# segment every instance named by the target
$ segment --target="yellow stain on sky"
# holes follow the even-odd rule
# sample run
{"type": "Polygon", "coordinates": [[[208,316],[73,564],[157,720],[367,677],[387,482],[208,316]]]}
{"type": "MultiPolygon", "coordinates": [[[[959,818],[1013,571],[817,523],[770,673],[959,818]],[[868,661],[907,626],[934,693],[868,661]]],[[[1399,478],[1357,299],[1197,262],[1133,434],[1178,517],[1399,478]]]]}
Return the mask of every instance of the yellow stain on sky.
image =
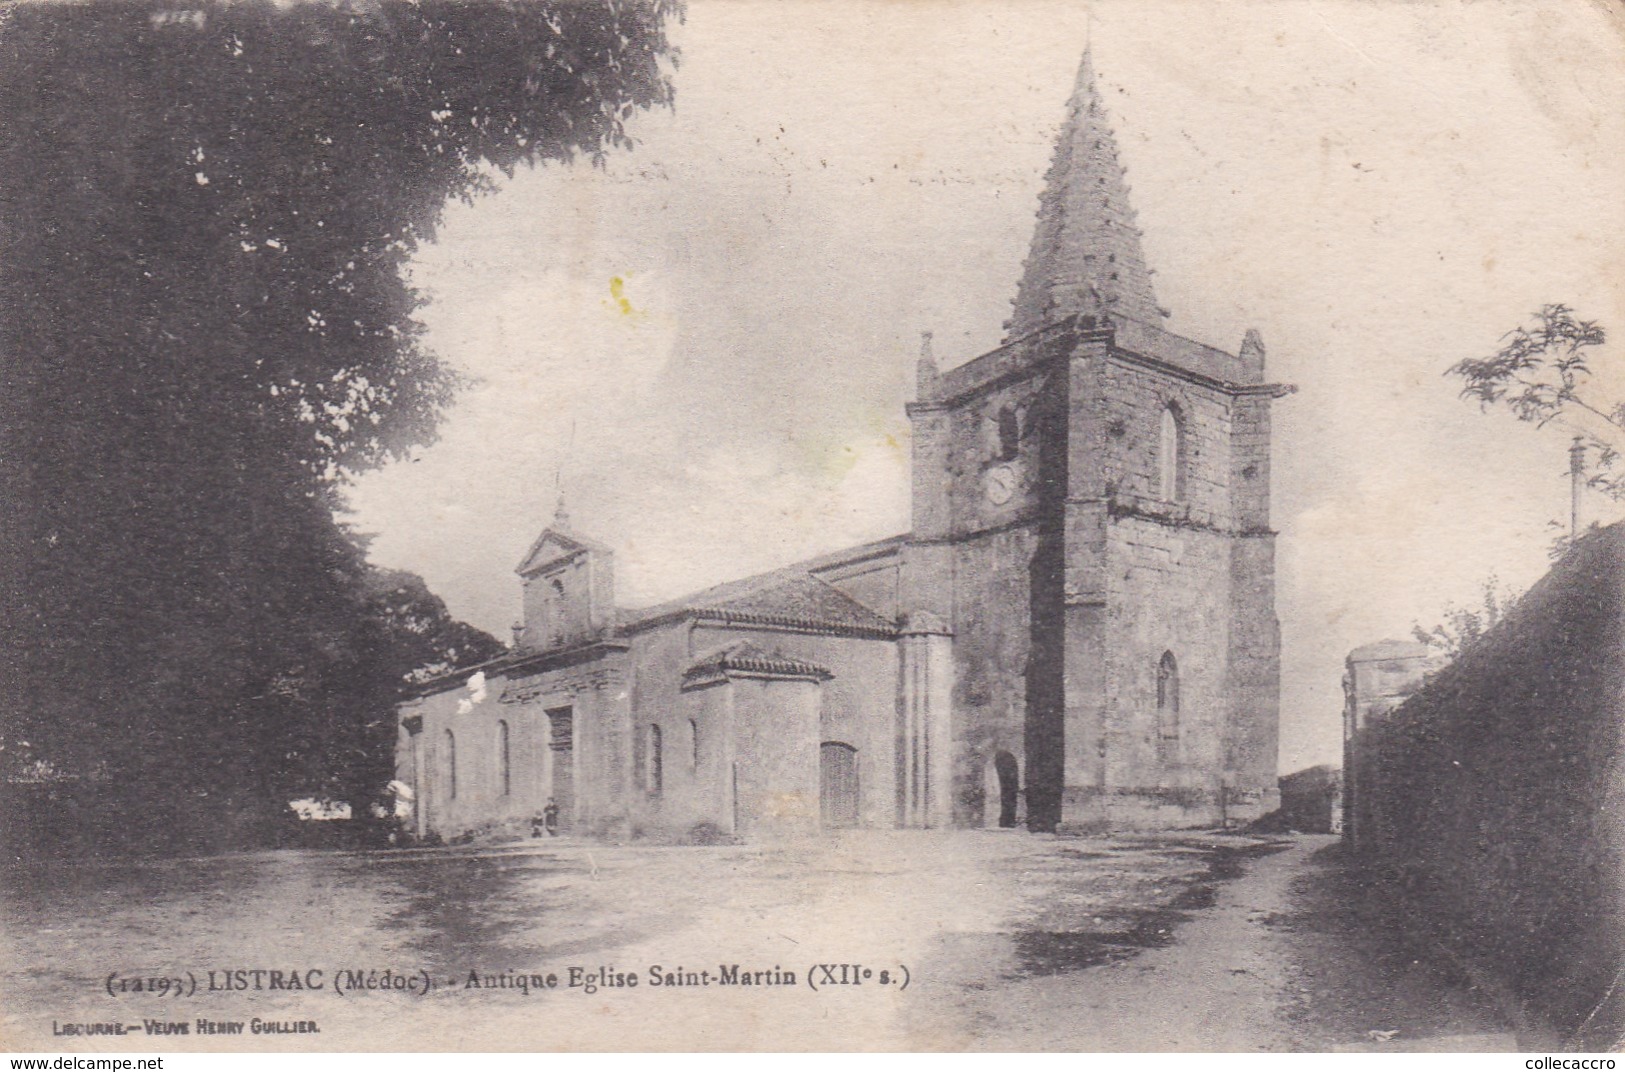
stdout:
{"type": "Polygon", "coordinates": [[[611,299],[604,303],[623,316],[635,319],[641,318],[643,314],[635,309],[625,293],[625,278],[621,276],[615,276],[610,278],[610,289],[611,299]]]}
{"type": "Polygon", "coordinates": [[[845,478],[865,457],[878,450],[900,462],[905,459],[909,448],[905,444],[910,436],[909,429],[898,426],[897,417],[866,406],[861,409],[857,425],[867,434],[856,440],[831,436],[814,436],[803,438],[797,443],[804,464],[811,471],[821,473],[826,479],[838,481],[845,478]]]}

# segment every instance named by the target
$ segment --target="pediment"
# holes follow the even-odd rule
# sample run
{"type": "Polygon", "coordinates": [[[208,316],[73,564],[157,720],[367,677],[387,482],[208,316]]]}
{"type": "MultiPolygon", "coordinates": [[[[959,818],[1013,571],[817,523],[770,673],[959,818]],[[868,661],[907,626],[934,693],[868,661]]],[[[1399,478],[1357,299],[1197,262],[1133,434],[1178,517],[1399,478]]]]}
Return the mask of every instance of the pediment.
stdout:
{"type": "Polygon", "coordinates": [[[563,531],[556,527],[550,527],[542,532],[530,548],[516,569],[517,573],[523,576],[539,572],[550,566],[570,559],[585,552],[601,550],[599,545],[563,531]]]}

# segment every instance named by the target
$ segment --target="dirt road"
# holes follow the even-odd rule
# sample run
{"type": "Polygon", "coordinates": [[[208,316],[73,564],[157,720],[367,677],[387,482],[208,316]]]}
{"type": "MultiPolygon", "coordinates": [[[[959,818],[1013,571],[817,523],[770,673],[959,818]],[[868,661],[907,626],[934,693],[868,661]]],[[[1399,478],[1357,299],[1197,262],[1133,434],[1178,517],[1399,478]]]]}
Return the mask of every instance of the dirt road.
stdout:
{"type": "Polygon", "coordinates": [[[1164,945],[1090,967],[985,982],[970,990],[957,1013],[938,1007],[926,1014],[944,1025],[958,1018],[977,1025],[974,1049],[1143,1050],[1158,1051],[1515,1050],[1519,1042],[1495,1004],[1433,950],[1420,949],[1345,861],[1335,838],[1305,836],[1240,852],[1251,859],[1220,860],[1218,878],[1210,905],[1190,915],[1164,945]]]}
{"type": "Polygon", "coordinates": [[[1056,838],[1011,831],[855,832],[792,845],[686,848],[547,842],[379,853],[270,852],[190,861],[95,862],[8,871],[0,926],[0,1049],[258,1049],[1144,1050],[1511,1049],[1517,1042],[1486,996],[1410,943],[1376,894],[1361,889],[1329,838],[1264,839],[1227,836],[1056,838]],[[147,1035],[144,1023],[251,1022],[317,1023],[319,1032],[270,1036],[147,1035]],[[338,978],[388,972],[433,984],[428,991],[335,991],[338,978]],[[183,994],[119,990],[117,979],[196,978],[197,990],[183,994]],[[61,1036],[58,1024],[124,1023],[128,1035],[61,1036]],[[265,969],[319,985],[299,991],[249,985],[265,969]],[[555,982],[516,989],[517,976],[555,982]]]}

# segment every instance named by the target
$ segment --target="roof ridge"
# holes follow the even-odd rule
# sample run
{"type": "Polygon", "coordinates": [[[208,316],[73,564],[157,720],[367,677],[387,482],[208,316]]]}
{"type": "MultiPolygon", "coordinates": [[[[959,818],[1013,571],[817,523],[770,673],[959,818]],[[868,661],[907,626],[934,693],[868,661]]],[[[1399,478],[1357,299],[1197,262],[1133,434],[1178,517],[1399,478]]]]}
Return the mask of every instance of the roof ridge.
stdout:
{"type": "Polygon", "coordinates": [[[739,599],[785,581],[803,576],[810,577],[838,593],[882,622],[891,624],[885,616],[819,576],[813,570],[826,570],[840,564],[843,557],[883,553],[887,544],[906,542],[909,533],[895,535],[843,548],[743,577],[717,583],[674,598],[640,607],[618,608],[620,624],[628,626],[688,610],[720,608],[722,603],[739,599]]]}
{"type": "Polygon", "coordinates": [[[828,669],[818,664],[785,653],[778,649],[766,650],[747,637],[722,646],[692,662],[683,672],[683,679],[688,682],[718,679],[731,670],[752,673],[829,680],[834,676],[828,669]]]}
{"type": "Polygon", "coordinates": [[[882,620],[886,620],[884,615],[869,605],[833,583],[814,573],[808,572],[807,574],[812,580],[826,588],[844,601],[850,603],[882,620]]]}
{"type": "Polygon", "coordinates": [[[877,628],[891,628],[894,624],[878,612],[831,583],[807,571],[787,570],[786,575],[718,602],[694,602],[691,609],[699,611],[713,611],[745,617],[778,618],[816,623],[827,622],[834,624],[865,624],[877,628]],[[843,608],[849,608],[848,613],[861,620],[857,623],[848,623],[818,612],[815,608],[803,613],[796,610],[754,609],[747,604],[785,589],[804,589],[809,584],[826,599],[832,598],[843,608]]]}

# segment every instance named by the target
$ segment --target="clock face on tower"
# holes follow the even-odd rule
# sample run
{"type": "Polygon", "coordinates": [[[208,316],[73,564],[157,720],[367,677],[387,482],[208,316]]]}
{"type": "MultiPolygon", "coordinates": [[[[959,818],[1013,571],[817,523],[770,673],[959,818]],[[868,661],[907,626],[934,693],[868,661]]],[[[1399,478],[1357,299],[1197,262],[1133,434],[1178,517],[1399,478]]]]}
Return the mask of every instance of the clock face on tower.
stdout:
{"type": "Polygon", "coordinates": [[[996,506],[1001,506],[1009,502],[1015,493],[1017,482],[1017,476],[1012,466],[1002,464],[993,467],[984,474],[984,492],[988,501],[996,506]]]}

